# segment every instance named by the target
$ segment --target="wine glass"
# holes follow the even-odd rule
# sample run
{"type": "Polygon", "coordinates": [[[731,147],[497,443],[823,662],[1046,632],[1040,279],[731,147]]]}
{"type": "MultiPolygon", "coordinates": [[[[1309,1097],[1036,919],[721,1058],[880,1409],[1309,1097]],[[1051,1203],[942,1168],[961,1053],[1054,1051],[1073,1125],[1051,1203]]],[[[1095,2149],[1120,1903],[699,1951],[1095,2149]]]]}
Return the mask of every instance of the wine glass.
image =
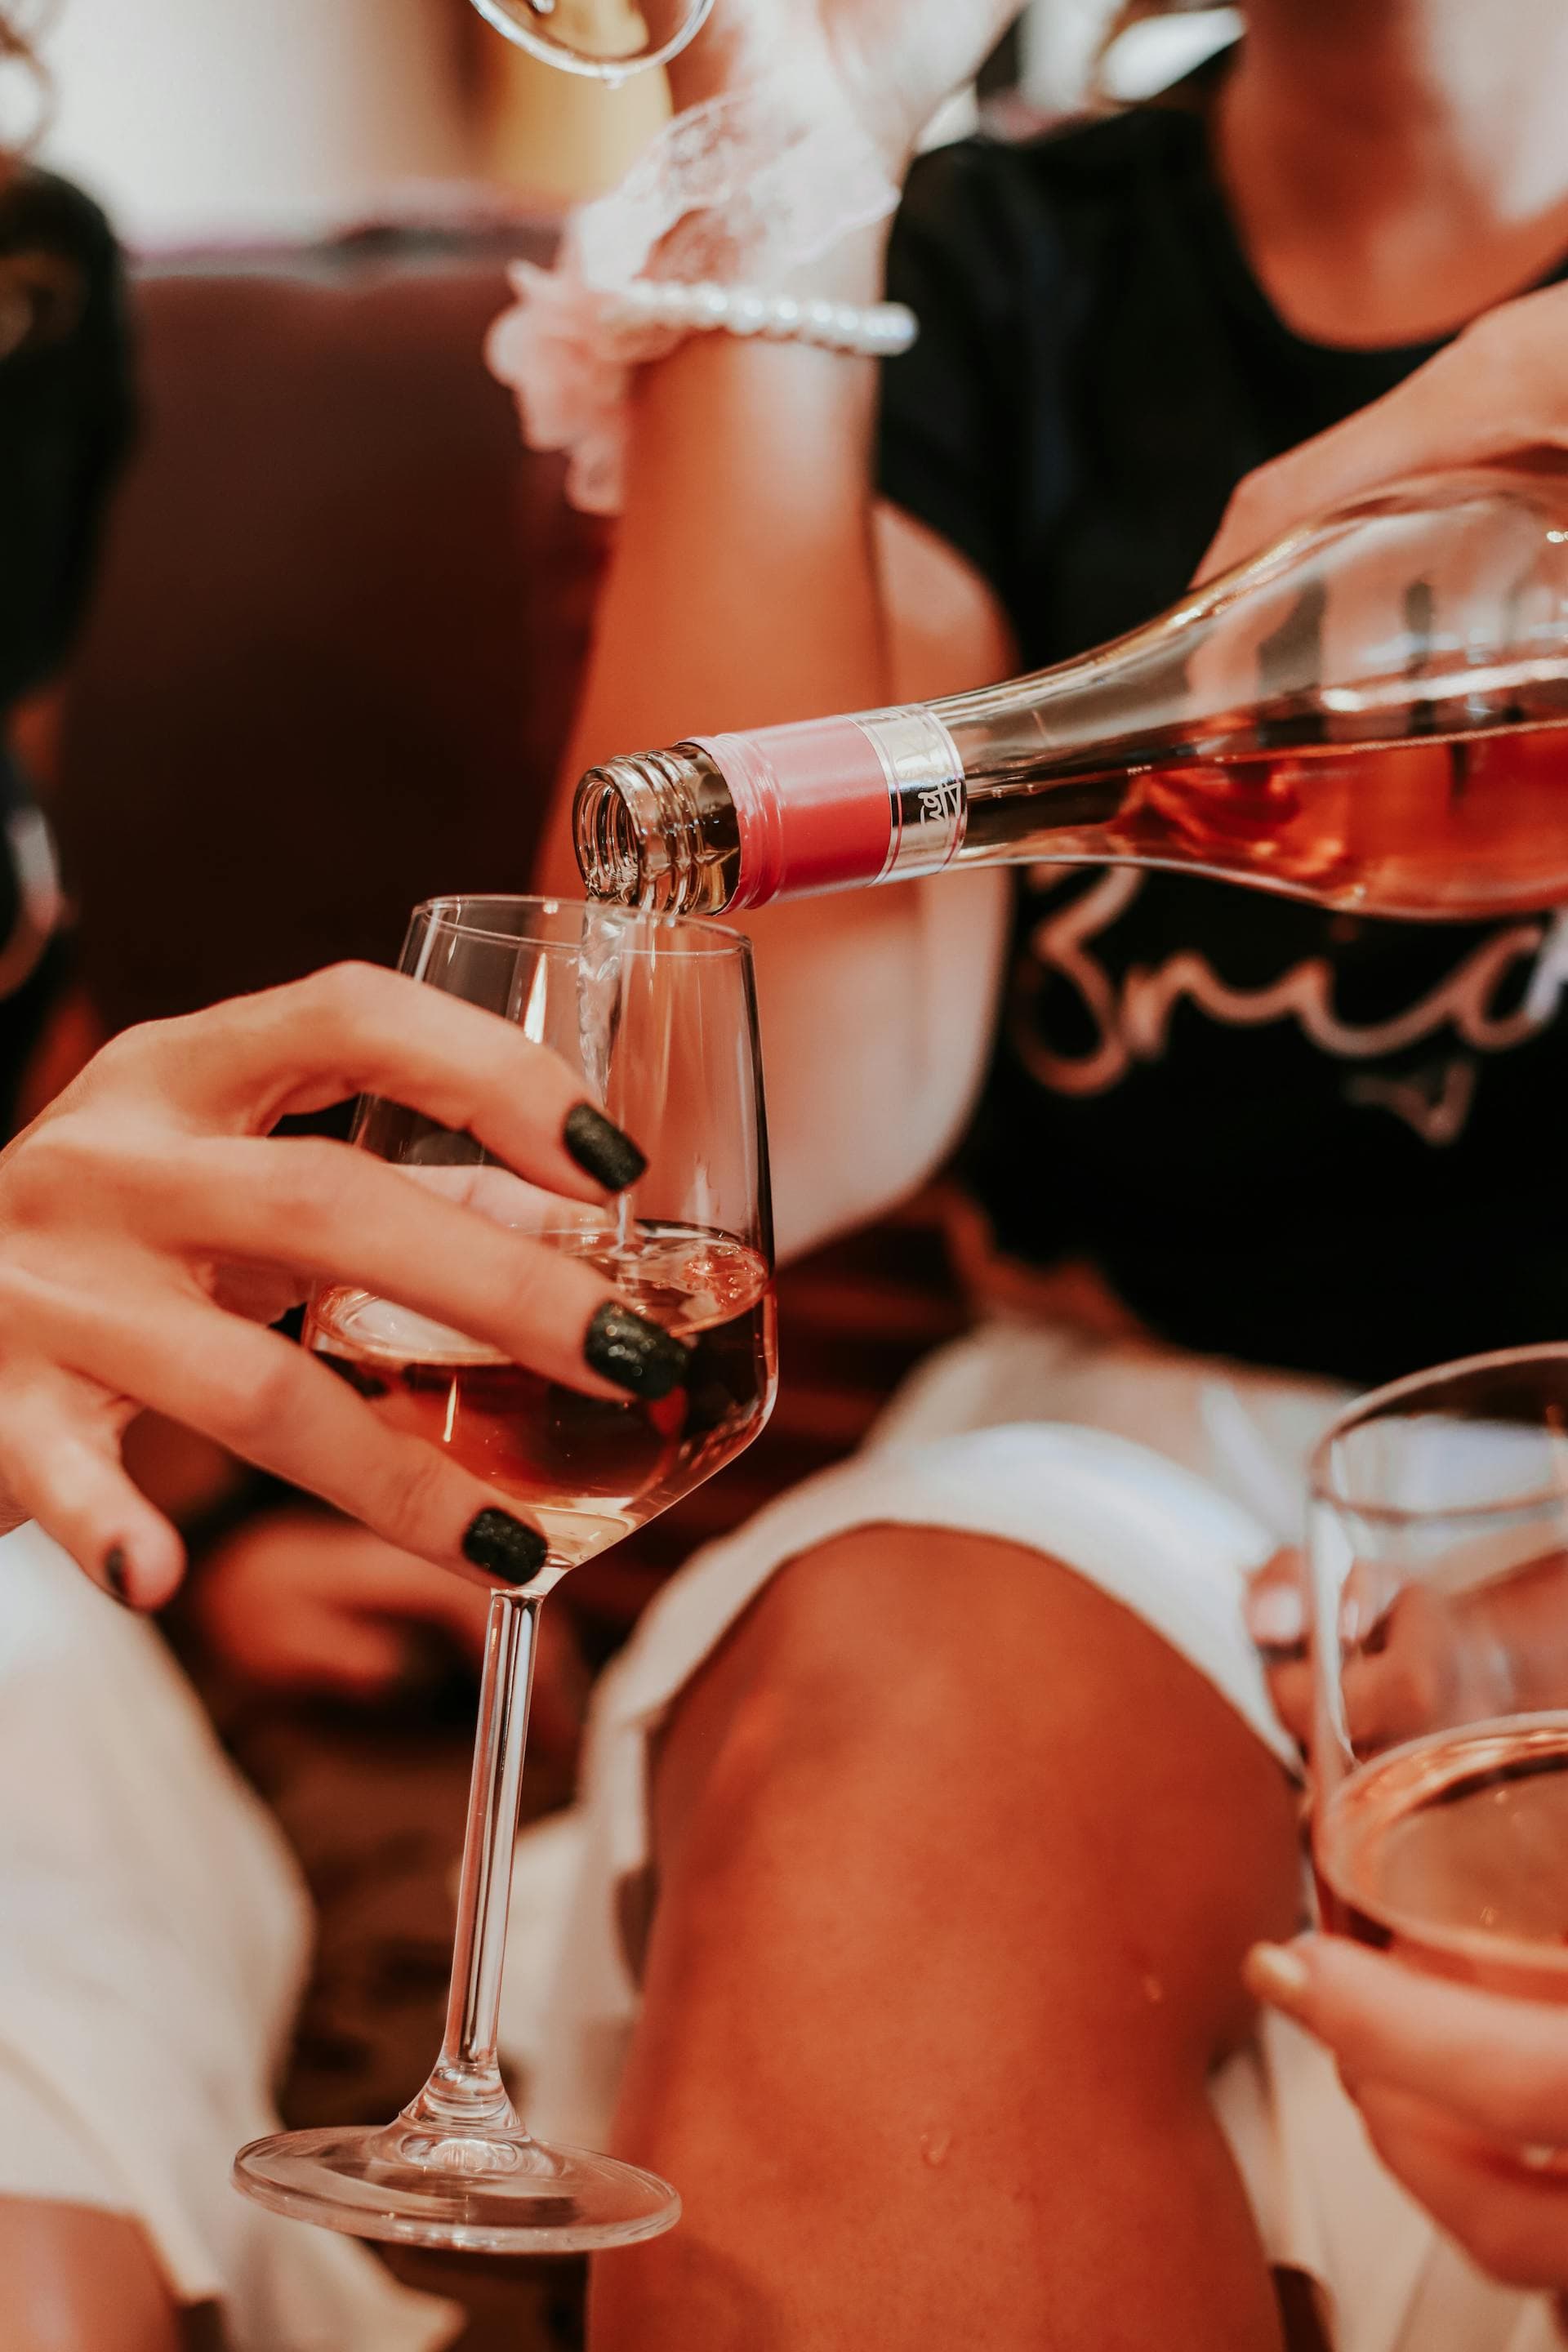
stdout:
{"type": "Polygon", "coordinates": [[[553,1246],[590,1260],[631,1306],[678,1331],[693,1350],[682,1386],[657,1402],[602,1401],[552,1383],[389,1300],[336,1284],[313,1297],[305,1337],[395,1424],[447,1448],[547,1536],[548,1561],[527,1586],[494,1591],[490,1601],[445,2041],[427,2084],[390,2126],[290,2131],[251,2143],[236,2158],[236,2185],[267,2207],[352,2234],[466,2251],[566,2252],[630,2242],[659,2233],[679,2217],[678,2193],[657,2177],[599,2155],[540,2144],[519,2123],[497,2065],[497,2021],[538,1611],[559,1578],[668,1507],[739,1453],[763,1426],[776,1383],[770,1202],[750,944],[719,926],[527,898],[457,898],[416,908],[400,961],[404,971],[511,1019],[581,1072],[584,1090],[647,1153],[647,1168],[628,1192],[599,1207],[554,1196],[491,1164],[475,1140],[384,1099],[361,1103],[354,1141],[434,1183],[475,1185],[475,1204],[553,1246]]]}
{"type": "Polygon", "coordinates": [[[1405,1380],[1353,1404],[1323,1438],[1312,1463],[1309,1519],[1314,1661],[1314,1861],[1325,1925],[1432,1971],[1528,1995],[1568,2000],[1568,1346],[1488,1354],[1405,1380]]]}
{"type": "Polygon", "coordinates": [[[616,83],[642,69],[664,64],[689,44],[710,14],[714,0],[472,0],[480,14],[510,40],[539,58],[567,71],[616,83]]]}

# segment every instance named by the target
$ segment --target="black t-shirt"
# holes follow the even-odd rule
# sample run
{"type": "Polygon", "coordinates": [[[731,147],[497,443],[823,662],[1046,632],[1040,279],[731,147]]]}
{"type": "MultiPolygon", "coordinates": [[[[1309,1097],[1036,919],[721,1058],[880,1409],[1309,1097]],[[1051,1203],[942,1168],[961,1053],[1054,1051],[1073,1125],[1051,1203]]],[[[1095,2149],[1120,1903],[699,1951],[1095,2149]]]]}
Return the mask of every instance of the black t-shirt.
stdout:
{"type": "MultiPolygon", "coordinates": [[[[0,729],[16,699],[49,678],[65,656],[88,591],[105,503],[129,440],[132,407],[121,273],[114,241],[100,211],[80,193],[50,175],[25,169],[0,182],[0,729]]],[[[15,1089],[64,967],[62,941],[48,929],[58,907],[46,829],[0,731],[0,1141],[9,1128],[15,1089]]]]}
{"type": "MultiPolygon", "coordinates": [[[[1087,1255],[1150,1326],[1177,1342],[1264,1363],[1372,1381],[1489,1346],[1568,1338],[1568,918],[1435,927],[1351,919],[1188,876],[1083,867],[1020,874],[1010,976],[990,1076],[964,1160],[1004,1249],[1037,1264],[1087,1255]]],[[[889,285],[920,315],[920,341],[885,372],[880,476],[886,494],[945,537],[994,585],[1029,668],[1072,656],[1153,615],[1179,597],[1242,475],[1391,390],[1433,349],[1338,350],[1308,343],[1281,322],[1248,270],[1214,175],[1201,95],[1010,147],[973,142],[927,157],[915,170],[894,235],[889,285]]]]}

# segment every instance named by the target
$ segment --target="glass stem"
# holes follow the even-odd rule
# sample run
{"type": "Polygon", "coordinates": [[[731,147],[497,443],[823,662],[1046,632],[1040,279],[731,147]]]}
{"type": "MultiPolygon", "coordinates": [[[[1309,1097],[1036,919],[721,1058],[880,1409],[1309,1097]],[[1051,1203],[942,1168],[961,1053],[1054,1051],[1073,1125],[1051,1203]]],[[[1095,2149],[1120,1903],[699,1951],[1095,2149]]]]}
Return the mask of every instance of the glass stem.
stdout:
{"type": "Polygon", "coordinates": [[[498,1591],[490,1597],[477,1735],[458,1895],[454,1962],[443,2046],[431,2077],[404,2116],[422,2127],[467,2132],[495,2126],[515,2129],[518,2122],[501,2079],[497,2054],[498,2015],[541,1599],[498,1591]]]}

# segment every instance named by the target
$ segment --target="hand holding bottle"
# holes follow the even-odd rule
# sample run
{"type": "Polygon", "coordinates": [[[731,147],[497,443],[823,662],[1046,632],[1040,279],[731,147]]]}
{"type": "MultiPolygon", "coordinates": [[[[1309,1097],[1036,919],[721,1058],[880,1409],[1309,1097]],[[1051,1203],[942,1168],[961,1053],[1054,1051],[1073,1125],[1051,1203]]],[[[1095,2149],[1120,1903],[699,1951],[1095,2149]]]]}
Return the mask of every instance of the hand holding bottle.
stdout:
{"type": "Polygon", "coordinates": [[[1206,581],[1253,554],[1295,525],[1397,481],[1538,451],[1568,450],[1568,285],[1559,285],[1512,300],[1486,314],[1390,394],[1341,424],[1247,476],[1237,488],[1197,576],[1206,581]]]}

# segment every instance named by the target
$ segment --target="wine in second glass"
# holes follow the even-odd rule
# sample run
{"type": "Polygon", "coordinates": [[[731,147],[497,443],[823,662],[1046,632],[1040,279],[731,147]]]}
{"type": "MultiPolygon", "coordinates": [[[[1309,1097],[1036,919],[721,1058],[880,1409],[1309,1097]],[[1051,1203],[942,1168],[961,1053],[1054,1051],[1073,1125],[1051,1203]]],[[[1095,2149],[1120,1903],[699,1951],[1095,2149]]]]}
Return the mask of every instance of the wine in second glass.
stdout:
{"type": "Polygon", "coordinates": [[[1325,1443],[1314,1468],[1313,1559],[1318,1659],[1314,1862],[1325,1925],[1436,1973],[1531,1997],[1568,2000],[1568,1349],[1542,1349],[1481,1359],[1406,1381],[1353,1409],[1325,1443]]]}
{"type": "Polygon", "coordinates": [[[1568,2000],[1568,1717],[1431,1736],[1356,1775],[1328,1811],[1317,1839],[1317,1872],[1325,1925],[1436,1971],[1505,1990],[1568,2000]]]}
{"type": "Polygon", "coordinates": [[[618,1540],[712,1474],[750,1442],[767,1412],[774,1376],[774,1317],[768,1265],[760,1252],[721,1234],[680,1224],[637,1223],[622,1235],[616,1227],[539,1232],[531,1236],[592,1263],[627,1303],[684,1340],[694,1351],[684,1384],[657,1402],[601,1400],[553,1383],[452,1331],[365,1292],[336,1285],[317,1297],[310,1318],[310,1343],[396,1427],[441,1446],[540,1526],[551,1546],[544,1584],[618,1540]]]}

